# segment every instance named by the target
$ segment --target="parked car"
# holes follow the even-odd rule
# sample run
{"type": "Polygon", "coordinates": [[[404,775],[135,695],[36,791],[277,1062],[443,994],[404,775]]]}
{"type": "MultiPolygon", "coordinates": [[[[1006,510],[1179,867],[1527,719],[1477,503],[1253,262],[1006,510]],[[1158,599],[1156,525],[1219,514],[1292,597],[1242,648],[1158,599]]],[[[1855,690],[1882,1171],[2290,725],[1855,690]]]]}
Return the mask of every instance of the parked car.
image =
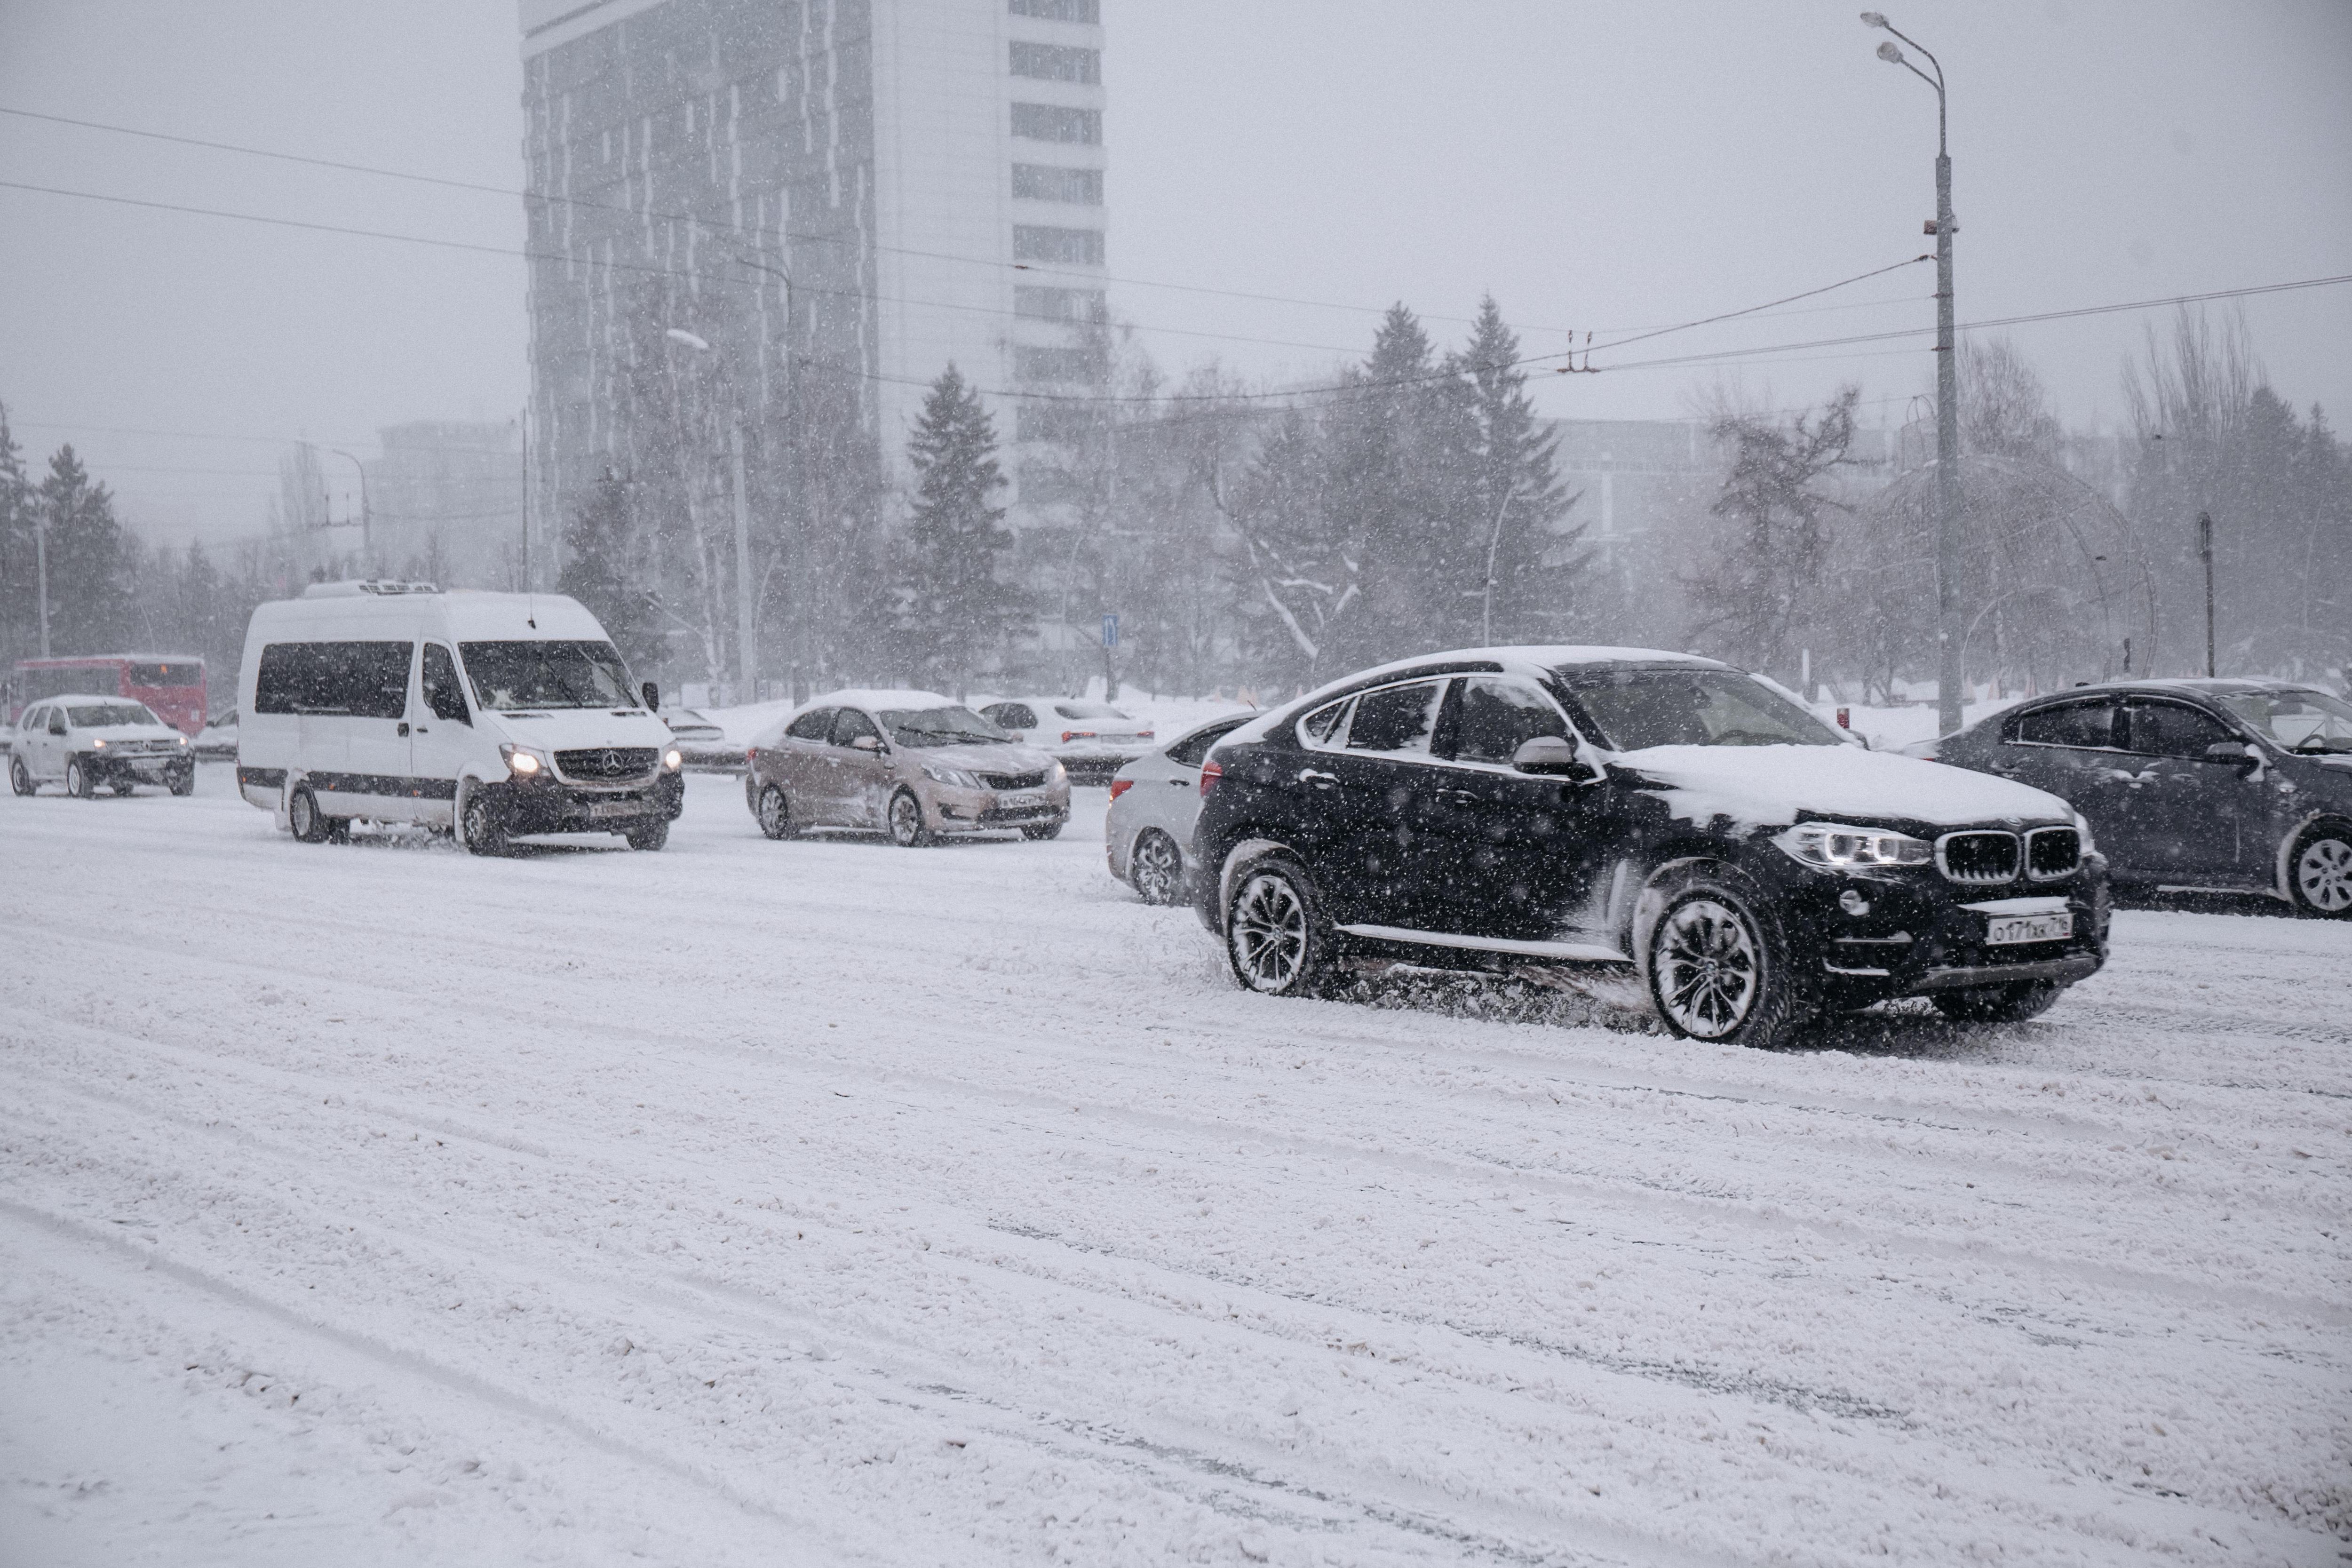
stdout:
{"type": "Polygon", "coordinates": [[[2107,921],[2105,869],[2065,802],[2034,788],[1867,749],[1735,668],[1693,657],[1622,648],[1521,647],[1440,654],[1359,673],[1240,727],[1203,763],[1192,859],[1203,868],[1203,908],[1242,985],[1271,995],[1319,993],[1349,958],[1486,970],[1568,964],[1627,974],[1675,1035],[1763,1047],[1788,1039],[1809,1017],[1922,994],[1955,1019],[2025,1019],[2104,963],[2107,921]]]}
{"type": "Polygon", "coordinates": [[[738,773],[745,766],[745,747],[730,742],[722,729],[694,709],[667,709],[661,714],[683,756],[686,767],[698,771],[738,773]]]}
{"type": "Polygon", "coordinates": [[[1056,837],[1068,818],[1070,792],[1065,770],[1051,755],[1023,744],[977,713],[938,693],[909,689],[838,690],[815,699],[758,739],[749,750],[745,788],[747,805],[767,837],[781,839],[822,827],[879,830],[903,847],[927,844],[942,836],[1014,830],[1034,840],[1056,837]]]}
{"type": "Polygon", "coordinates": [[[237,778],[242,795],[304,843],[347,837],[353,820],[448,827],[475,854],[503,854],[515,836],[581,831],[621,834],[633,849],[659,850],[683,805],[682,756],[658,716],[655,687],[633,688],[620,656],[593,614],[566,595],[436,591],[428,584],[368,582],[311,584],[299,599],[265,603],[252,616],[243,655],[237,778]]]}
{"type": "Polygon", "coordinates": [[[2352,704],[2324,690],[2292,683],[2245,679],[2177,679],[2109,683],[2018,704],[1944,739],[1908,749],[1948,764],[2015,779],[2064,798],[2087,819],[2117,885],[2253,891],[2273,895],[2309,913],[2352,919],[2352,704]]]}
{"type": "Polygon", "coordinates": [[[12,739],[8,765],[12,788],[16,795],[32,795],[44,784],[58,783],[70,795],[87,800],[102,788],[127,796],[140,784],[167,788],[174,795],[186,795],[194,789],[194,763],[188,738],[140,702],[116,696],[54,696],[28,705],[20,716],[12,739]]]}
{"type": "Polygon", "coordinates": [[[194,753],[202,761],[234,761],[236,755],[238,730],[236,709],[232,708],[209,717],[193,742],[194,753]]]}
{"type": "Polygon", "coordinates": [[[1130,884],[1148,904],[1171,904],[1191,901],[1192,864],[1187,855],[1201,802],[1198,785],[1201,767],[1213,744],[1255,715],[1244,711],[1221,716],[1190,729],[1169,745],[1141,756],[1120,768],[1110,783],[1110,803],[1106,820],[1106,850],[1111,876],[1130,884]]]}
{"type": "Polygon", "coordinates": [[[997,700],[981,708],[981,714],[1017,739],[1055,756],[1077,783],[1104,783],[1120,767],[1142,754],[1156,736],[1150,724],[1107,702],[1070,697],[1026,697],[997,700]]]}

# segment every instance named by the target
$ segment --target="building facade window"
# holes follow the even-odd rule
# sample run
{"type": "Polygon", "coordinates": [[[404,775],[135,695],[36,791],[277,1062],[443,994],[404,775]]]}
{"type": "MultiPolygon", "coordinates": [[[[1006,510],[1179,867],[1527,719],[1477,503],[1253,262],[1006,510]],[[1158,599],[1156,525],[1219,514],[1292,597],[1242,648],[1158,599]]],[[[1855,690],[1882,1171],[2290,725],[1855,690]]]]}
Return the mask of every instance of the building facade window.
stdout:
{"type": "Polygon", "coordinates": [[[1101,170],[1068,168],[1016,163],[1012,166],[1013,194],[1015,198],[1097,205],[1103,205],[1103,174],[1101,170]]]}
{"type": "Polygon", "coordinates": [[[1092,25],[1099,23],[1099,0],[1008,0],[1011,15],[1032,16],[1053,20],[1077,22],[1092,25]]]}
{"type": "Polygon", "coordinates": [[[1080,265],[1101,265],[1104,260],[1104,237],[1100,230],[1066,228],[1016,225],[1013,229],[1014,260],[1080,265]]]}
{"type": "Polygon", "coordinates": [[[1023,384],[1087,382],[1096,379],[1102,366],[1099,354],[1088,348],[1050,348],[1018,346],[1014,350],[1014,378],[1023,384]]]}
{"type": "Polygon", "coordinates": [[[1071,322],[1098,323],[1108,321],[1105,292],[1097,290],[1016,286],[1014,289],[1014,315],[1030,319],[1071,322]]]}
{"type": "Polygon", "coordinates": [[[1012,132],[1014,137],[1047,142],[1099,144],[1101,138],[1101,111],[1053,105],[1014,102],[1012,106],[1012,132]]]}
{"type": "Polygon", "coordinates": [[[1010,71],[1015,77],[1089,84],[1099,84],[1099,51],[1087,48],[1016,40],[1010,42],[1010,71]]]}

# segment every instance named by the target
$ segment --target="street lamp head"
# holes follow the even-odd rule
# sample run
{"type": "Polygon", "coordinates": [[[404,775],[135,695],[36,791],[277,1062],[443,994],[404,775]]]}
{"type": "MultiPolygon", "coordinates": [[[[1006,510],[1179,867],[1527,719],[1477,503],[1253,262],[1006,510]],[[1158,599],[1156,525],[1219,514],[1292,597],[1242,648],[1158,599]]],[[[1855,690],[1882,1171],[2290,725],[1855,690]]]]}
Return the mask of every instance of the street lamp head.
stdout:
{"type": "Polygon", "coordinates": [[[1893,41],[1882,41],[1875,52],[1878,58],[1889,63],[1901,65],[1907,63],[1902,51],[1893,41]]]}
{"type": "Polygon", "coordinates": [[[682,343],[698,352],[711,353],[711,346],[706,340],[688,331],[673,327],[665,331],[666,337],[682,343]]]}
{"type": "Polygon", "coordinates": [[[1886,17],[1883,13],[1874,11],[1864,11],[1860,14],[1860,20],[1868,27],[1883,29],[1890,26],[1886,17]]]}

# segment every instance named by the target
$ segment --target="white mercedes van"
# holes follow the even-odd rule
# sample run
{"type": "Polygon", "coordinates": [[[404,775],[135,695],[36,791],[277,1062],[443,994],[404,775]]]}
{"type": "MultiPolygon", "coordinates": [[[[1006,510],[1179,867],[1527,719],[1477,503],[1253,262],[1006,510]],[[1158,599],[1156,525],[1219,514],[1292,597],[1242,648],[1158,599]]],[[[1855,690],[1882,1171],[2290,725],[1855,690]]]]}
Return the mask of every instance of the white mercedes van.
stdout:
{"type": "Polygon", "coordinates": [[[248,628],[240,671],[238,778],[241,794],[304,843],[345,838],[354,819],[451,828],[475,854],[500,854],[512,836],[581,831],[620,833],[635,849],[659,849],[682,805],[681,755],[656,710],[659,695],[651,683],[635,691],[622,659],[593,614],[562,595],[440,591],[425,584],[361,582],[312,584],[299,598],[258,605],[248,628]]]}

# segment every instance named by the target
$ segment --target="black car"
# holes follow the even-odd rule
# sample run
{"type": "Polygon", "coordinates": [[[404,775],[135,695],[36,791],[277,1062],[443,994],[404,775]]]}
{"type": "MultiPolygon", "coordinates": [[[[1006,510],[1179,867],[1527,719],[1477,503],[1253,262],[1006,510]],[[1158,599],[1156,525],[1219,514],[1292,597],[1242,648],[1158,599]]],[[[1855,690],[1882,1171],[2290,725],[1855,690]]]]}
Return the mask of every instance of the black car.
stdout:
{"type": "Polygon", "coordinates": [[[1910,750],[1949,764],[2011,778],[2059,795],[2086,817],[2117,886],[2256,891],[2272,894],[2314,914],[2352,918],[2352,704],[2322,690],[2292,683],[2245,679],[2170,679],[2104,684],[2020,703],[1946,738],[1910,750]]]}
{"type": "Polygon", "coordinates": [[[1204,763],[1193,858],[1204,870],[1202,911],[1244,986],[1270,994],[1315,994],[1354,960],[1502,972],[1524,965],[1585,965],[1630,973],[1675,1033],[1712,1040],[1772,1045],[1813,1016],[1921,994],[1958,1019],[2031,1017],[2105,962],[2105,874],[2064,802],[2039,791],[1865,748],[1749,676],[1709,659],[1640,650],[1527,647],[1435,655],[1358,674],[1242,726],[1204,763]]]}

